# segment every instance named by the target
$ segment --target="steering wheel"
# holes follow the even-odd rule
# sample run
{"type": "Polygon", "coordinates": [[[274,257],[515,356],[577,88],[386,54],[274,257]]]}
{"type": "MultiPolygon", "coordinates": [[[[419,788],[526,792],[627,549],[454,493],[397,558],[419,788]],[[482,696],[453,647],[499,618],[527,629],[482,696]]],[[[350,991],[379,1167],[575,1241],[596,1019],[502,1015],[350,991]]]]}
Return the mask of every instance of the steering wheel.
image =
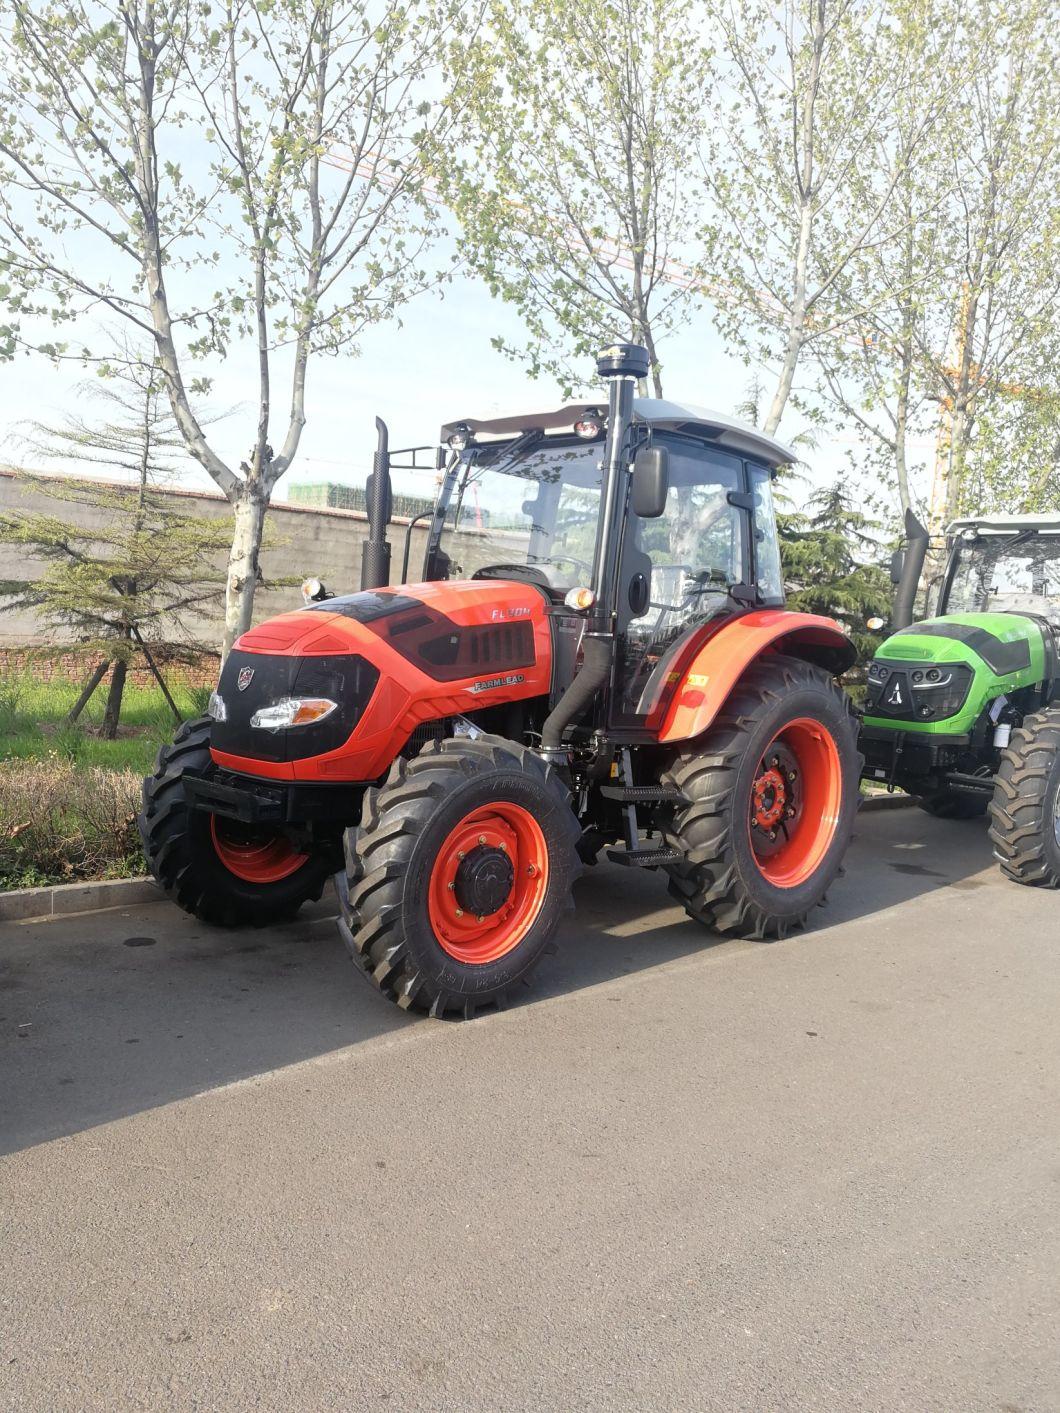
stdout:
{"type": "Polygon", "coordinates": [[[562,563],[568,563],[579,569],[585,570],[590,576],[592,572],[592,565],[583,560],[571,555],[561,555],[538,557],[535,564],[553,564],[558,566],[562,563]]]}

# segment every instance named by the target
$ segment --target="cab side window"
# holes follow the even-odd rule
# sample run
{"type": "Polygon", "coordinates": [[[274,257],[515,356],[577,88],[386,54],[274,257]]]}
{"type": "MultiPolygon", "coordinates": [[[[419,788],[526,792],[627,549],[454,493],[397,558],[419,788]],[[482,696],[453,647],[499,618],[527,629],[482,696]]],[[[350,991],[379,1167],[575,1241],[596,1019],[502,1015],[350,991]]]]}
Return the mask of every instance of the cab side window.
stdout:
{"type": "Polygon", "coordinates": [[[755,531],[754,560],[757,592],[760,602],[770,605],[784,605],[784,589],[780,547],[777,529],[771,473],[767,468],[749,464],[748,468],[754,505],[755,531]]]}
{"type": "Polygon", "coordinates": [[[630,626],[653,631],[653,621],[666,618],[671,628],[711,614],[711,601],[725,597],[728,587],[744,580],[742,512],[730,503],[729,494],[741,488],[741,462],[736,458],[692,444],[656,438],[669,449],[670,483],[665,514],[655,521],[632,520],[629,539],[651,562],[649,607],[630,626]]]}

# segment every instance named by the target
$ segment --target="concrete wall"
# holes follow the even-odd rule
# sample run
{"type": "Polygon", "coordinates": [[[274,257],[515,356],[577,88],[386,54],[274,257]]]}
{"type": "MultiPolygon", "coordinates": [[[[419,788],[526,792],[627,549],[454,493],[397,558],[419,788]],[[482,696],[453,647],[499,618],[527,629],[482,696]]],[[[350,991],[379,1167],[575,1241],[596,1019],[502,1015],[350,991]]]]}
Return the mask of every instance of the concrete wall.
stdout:
{"type": "MultiPolygon", "coordinates": [[[[350,592],[360,587],[361,546],[367,536],[367,519],[361,512],[274,504],[266,522],[269,544],[262,552],[261,565],[266,587],[259,586],[255,600],[255,623],[303,603],[297,586],[270,590],[267,586],[271,579],[295,576],[300,580],[309,575],[320,577],[333,592],[350,592]]],[[[28,488],[10,471],[0,469],[0,514],[23,510],[64,517],[81,531],[103,523],[103,512],[95,508],[59,501],[28,488]]],[[[0,612],[0,646],[34,645],[63,639],[32,614],[21,610],[0,612]]],[[[181,511],[216,519],[230,515],[228,504],[220,495],[176,490],[166,493],[179,500],[181,511]]],[[[45,567],[18,547],[0,544],[0,580],[34,578],[45,567]]],[[[224,556],[216,565],[219,578],[216,605],[194,628],[196,638],[210,645],[220,643],[223,627],[224,556]]],[[[392,549],[392,580],[399,578],[407,521],[395,519],[390,530],[392,549]]],[[[422,523],[413,529],[409,578],[420,577],[426,537],[422,523]]]]}

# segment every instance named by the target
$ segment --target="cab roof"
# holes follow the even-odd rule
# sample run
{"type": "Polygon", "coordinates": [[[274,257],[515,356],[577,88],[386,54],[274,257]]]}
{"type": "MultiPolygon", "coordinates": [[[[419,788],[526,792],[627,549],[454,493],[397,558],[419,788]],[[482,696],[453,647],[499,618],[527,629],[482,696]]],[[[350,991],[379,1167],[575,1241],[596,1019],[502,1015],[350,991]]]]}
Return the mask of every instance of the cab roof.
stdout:
{"type": "MultiPolygon", "coordinates": [[[[774,468],[795,463],[798,458],[793,450],[740,419],[696,406],[662,399],[636,397],[633,401],[634,420],[666,430],[685,431],[699,435],[724,449],[749,456],[774,468]]],[[[445,424],[440,431],[443,443],[459,427],[466,427],[479,436],[499,439],[538,429],[548,432],[566,432],[572,430],[573,424],[591,412],[606,414],[606,399],[570,403],[554,411],[519,414],[488,419],[462,418],[445,424]]]]}
{"type": "Polygon", "coordinates": [[[956,535],[967,529],[973,529],[984,535],[1009,535],[1032,529],[1042,533],[1060,534],[1060,514],[1018,514],[1000,513],[982,517],[968,517],[955,520],[947,527],[946,535],[956,535]]]}

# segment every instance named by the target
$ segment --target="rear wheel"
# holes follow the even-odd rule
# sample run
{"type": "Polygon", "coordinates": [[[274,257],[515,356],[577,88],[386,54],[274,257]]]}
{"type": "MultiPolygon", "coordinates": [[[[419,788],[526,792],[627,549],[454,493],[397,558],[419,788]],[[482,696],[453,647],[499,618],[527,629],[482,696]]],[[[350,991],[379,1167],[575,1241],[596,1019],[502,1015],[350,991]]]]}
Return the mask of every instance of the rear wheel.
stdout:
{"type": "Polygon", "coordinates": [[[397,759],[384,786],[366,792],[361,825],[346,835],[347,874],[340,881],[340,930],[355,961],[392,1001],[439,1017],[451,1011],[469,1018],[482,1006],[503,1004],[548,950],[562,914],[573,906],[570,889],[581,868],[576,849],[580,832],[566,790],[555,771],[533,753],[501,737],[485,736],[432,743],[410,761],[397,759]]]}
{"type": "Polygon", "coordinates": [[[802,926],[837,874],[850,837],[857,805],[861,764],[849,700],[827,672],[800,660],[771,653],[753,665],[735,688],[723,712],[706,736],[680,753],[662,779],[688,802],[674,808],[664,837],[683,857],[668,867],[671,891],[692,917],[724,935],[782,937],[793,927],[802,926]]]}
{"type": "Polygon", "coordinates": [[[211,769],[209,718],[202,718],[183,724],[172,744],[160,750],[154,775],[144,780],[138,824],[149,868],[170,897],[181,908],[207,922],[228,927],[240,924],[262,925],[292,917],[302,903],[319,898],[330,871],[327,858],[302,851],[284,832],[273,828],[248,825],[190,808],[185,789],[186,777],[203,775],[211,769]]]}
{"type": "Polygon", "coordinates": [[[1002,872],[1010,879],[1027,885],[1051,888],[1060,887],[1060,708],[1053,707],[1025,718],[1023,725],[1012,732],[1009,746],[1002,751],[990,810],[991,820],[990,835],[1002,872]]]}

